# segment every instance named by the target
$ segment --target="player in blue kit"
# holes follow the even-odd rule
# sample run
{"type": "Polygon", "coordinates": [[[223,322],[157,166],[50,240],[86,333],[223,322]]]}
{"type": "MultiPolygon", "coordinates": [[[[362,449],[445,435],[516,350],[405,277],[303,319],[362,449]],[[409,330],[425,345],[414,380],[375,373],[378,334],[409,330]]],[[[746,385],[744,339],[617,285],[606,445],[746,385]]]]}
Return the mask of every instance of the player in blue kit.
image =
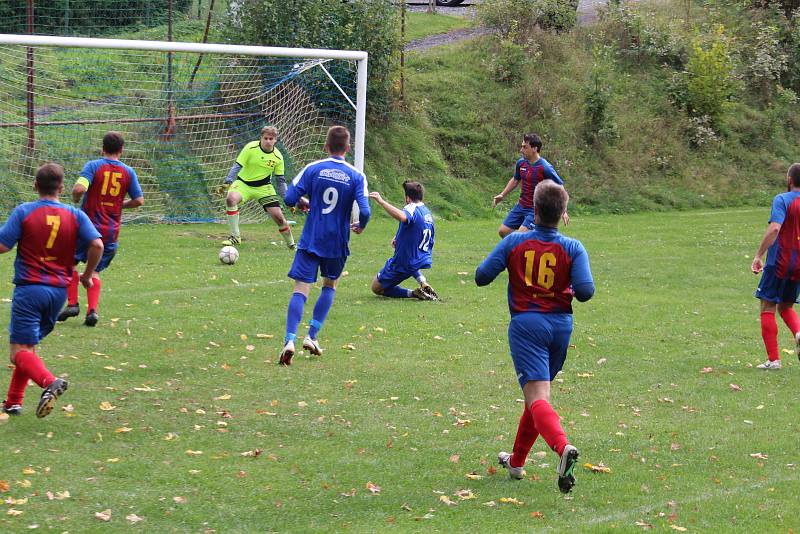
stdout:
{"type": "Polygon", "coordinates": [[[313,162],[305,167],[289,185],[284,200],[287,207],[305,203],[304,195],[308,197],[309,211],[288,276],[296,282],[288,306],[285,338],[279,361],[281,365],[290,365],[295,352],[296,334],[311,286],[317,279],[318,271],[323,276],[323,285],[320,296],[315,305],[309,331],[303,342],[303,347],[316,356],[322,353],[317,336],[333,303],[337,284],[349,254],[350,230],[360,235],[370,219],[370,209],[365,190],[366,176],[344,160],[344,156],[350,150],[350,133],[344,126],[333,126],[328,130],[324,149],[331,157],[313,162]],[[350,224],[351,211],[354,201],[359,205],[359,222],[350,224]]]}
{"type": "Polygon", "coordinates": [[[798,357],[800,357],[800,320],[793,307],[800,293],[800,163],[794,163],[787,172],[787,192],[776,195],[773,201],[769,224],[751,265],[752,272],[757,274],[763,271],[755,296],[761,301],[760,314],[762,337],[769,360],[756,367],[765,370],[776,370],[781,368],[778,344],[778,329],[775,315],[776,309],[794,337],[798,357]],[[767,254],[766,265],[762,259],[765,253],[767,254]]]}
{"type": "Polygon", "coordinates": [[[371,192],[368,196],[383,207],[386,212],[400,223],[392,243],[395,250],[393,257],[388,260],[383,268],[373,280],[371,289],[375,294],[393,298],[416,298],[422,300],[438,300],[438,296],[419,269],[429,269],[432,265],[432,250],[434,245],[435,235],[433,216],[428,208],[423,204],[424,188],[420,183],[413,181],[404,181],[403,186],[406,204],[402,210],[385,201],[378,192],[371,192]],[[399,286],[398,284],[413,276],[419,284],[413,291],[399,286]]]}
{"type": "Polygon", "coordinates": [[[21,415],[24,394],[29,379],[44,389],[36,411],[37,417],[44,417],[52,411],[55,400],[65,392],[68,386],[66,381],[53,375],[36,353],[36,345],[53,330],[58,314],[66,299],[66,288],[72,277],[75,252],[88,248],[86,270],[79,278],[87,289],[92,285],[92,274],[102,255],[103,243],[100,235],[84,212],[60,203],[58,199],[63,189],[64,170],[60,165],[49,163],[37,168],[34,186],[40,197],[38,201],[24,203],[13,210],[8,220],[0,229],[0,253],[8,252],[17,244],[13,295],[9,328],[10,338],[10,360],[15,366],[6,398],[2,406],[3,412],[14,415],[21,415]]]}
{"type": "Polygon", "coordinates": [[[573,471],[577,462],[578,450],[568,442],[558,415],[550,404],[551,382],[563,367],[573,327],[572,302],[573,296],[582,302],[592,298],[595,289],[587,253],[581,242],[558,233],[558,221],[566,212],[569,195],[561,185],[545,179],[535,190],[535,226],[532,231],[514,233],[504,238],[476,270],[475,279],[478,286],[488,285],[504,270],[508,271],[508,302],[511,315],[508,331],[510,351],[526,405],[520,420],[512,454],[499,452],[499,464],[508,469],[512,479],[523,479],[526,457],[538,435],[542,436],[550,448],[560,455],[558,470],[558,488],[565,493],[570,492],[575,482],[573,471]]]}
{"type": "MultiPolygon", "coordinates": [[[[497,231],[501,238],[516,230],[526,231],[533,227],[534,205],[533,198],[536,185],[547,178],[561,185],[564,183],[550,163],[540,155],[542,140],[537,134],[524,134],[520,149],[521,158],[516,162],[514,174],[501,193],[493,197],[492,208],[496,207],[513,189],[520,185],[520,197],[518,202],[509,213],[497,231]]],[[[568,224],[569,218],[566,211],[563,216],[564,224],[568,224]]]]}

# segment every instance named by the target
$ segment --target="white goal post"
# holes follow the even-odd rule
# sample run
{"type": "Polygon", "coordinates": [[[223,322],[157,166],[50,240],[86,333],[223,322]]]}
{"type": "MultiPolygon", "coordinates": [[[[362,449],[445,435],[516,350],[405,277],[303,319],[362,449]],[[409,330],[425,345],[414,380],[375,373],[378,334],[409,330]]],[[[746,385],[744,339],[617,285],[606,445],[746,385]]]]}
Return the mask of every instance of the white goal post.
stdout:
{"type": "MultiPolygon", "coordinates": [[[[355,51],[178,42],[0,34],[0,136],[9,131],[5,144],[0,141],[0,160],[14,160],[0,168],[22,182],[32,166],[46,159],[56,159],[71,146],[75,152],[85,152],[80,135],[91,137],[97,150],[104,130],[119,130],[128,133],[118,125],[131,125],[131,139],[149,140],[148,154],[131,156],[136,151],[126,142],[127,155],[146,168],[150,162],[147,157],[163,147],[154,146],[186,135],[182,146],[198,146],[214,136],[215,147],[191,156],[194,160],[184,164],[184,174],[202,183],[210,199],[212,185],[223,180],[244,140],[256,140],[261,125],[278,122],[269,113],[280,114],[280,108],[307,115],[338,97],[336,110],[350,109],[346,125],[353,131],[353,165],[363,172],[366,114],[368,53],[355,51]],[[113,57],[113,63],[98,68],[93,80],[76,72],[106,56],[113,57]],[[103,71],[110,78],[125,78],[125,87],[116,94],[104,84],[103,71]],[[53,149],[59,130],[76,138],[57,150],[53,149]],[[63,49],[95,49],[68,55],[63,49]],[[97,83],[83,91],[92,97],[83,97],[81,84],[97,83]],[[292,95],[273,96],[280,90],[292,95]],[[252,117],[246,125],[242,123],[244,116],[252,117]],[[238,120],[232,131],[229,123],[238,120]],[[69,62],[76,63],[71,73],[69,62]]],[[[168,192],[167,183],[178,178],[153,178],[153,199],[175,202],[176,194],[168,192]]],[[[338,121],[321,111],[311,119],[317,131],[338,121]]],[[[172,221],[192,218],[162,216],[170,210],[166,207],[162,213],[148,212],[150,218],[172,221]]],[[[316,131],[314,146],[302,148],[324,158],[316,131]]],[[[291,137],[291,126],[279,125],[280,137],[291,137]]],[[[294,170],[304,167],[309,157],[298,155],[294,170]]],[[[208,202],[218,213],[223,203],[216,197],[208,202]]],[[[95,158],[96,152],[76,155],[76,161],[95,158]]],[[[251,220],[264,217],[260,210],[250,210],[251,220]]],[[[181,192],[188,198],[190,193],[185,183],[181,192]]],[[[287,144],[285,150],[294,158],[293,148],[287,144]]],[[[161,160],[161,169],[170,166],[161,160]]],[[[293,178],[287,169],[287,181],[293,178]]],[[[149,191],[143,182],[146,198],[149,191]]]]}

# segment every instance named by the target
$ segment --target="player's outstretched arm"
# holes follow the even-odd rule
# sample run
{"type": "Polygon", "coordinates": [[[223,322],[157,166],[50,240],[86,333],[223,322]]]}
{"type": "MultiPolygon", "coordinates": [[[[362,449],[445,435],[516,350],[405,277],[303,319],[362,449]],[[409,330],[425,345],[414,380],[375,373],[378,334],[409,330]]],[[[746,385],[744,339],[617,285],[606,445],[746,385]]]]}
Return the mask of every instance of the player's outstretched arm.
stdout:
{"type": "Polygon", "coordinates": [[[369,197],[377,202],[390,216],[399,221],[403,223],[407,222],[407,217],[406,213],[402,210],[394,206],[390,203],[383,199],[379,192],[374,191],[369,193],[369,197]]]}
{"type": "Polygon", "coordinates": [[[496,207],[507,195],[517,187],[519,181],[512,177],[506,185],[501,193],[493,197],[492,208],[496,207]]]}
{"type": "Polygon", "coordinates": [[[489,284],[502,272],[507,268],[507,260],[510,240],[507,238],[499,242],[492,251],[476,269],[475,277],[475,281],[478,286],[485,286],[489,284]]]}

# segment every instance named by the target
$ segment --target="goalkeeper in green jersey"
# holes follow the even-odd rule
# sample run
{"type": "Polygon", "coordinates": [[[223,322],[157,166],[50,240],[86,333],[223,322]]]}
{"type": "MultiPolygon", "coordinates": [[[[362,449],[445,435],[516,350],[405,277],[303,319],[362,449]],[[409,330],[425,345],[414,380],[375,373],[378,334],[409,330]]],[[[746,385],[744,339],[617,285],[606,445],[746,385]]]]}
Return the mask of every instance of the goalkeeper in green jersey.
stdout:
{"type": "Polygon", "coordinates": [[[242,242],[239,227],[239,205],[253,200],[258,202],[278,226],[279,231],[289,249],[295,249],[295,244],[291,229],[281,209],[280,203],[286,191],[286,186],[283,156],[276,146],[278,131],[274,126],[265,126],[261,131],[260,139],[246,144],[241,151],[225,180],[225,184],[230,184],[226,197],[227,216],[231,235],[223,241],[223,245],[237,245],[242,242]]]}

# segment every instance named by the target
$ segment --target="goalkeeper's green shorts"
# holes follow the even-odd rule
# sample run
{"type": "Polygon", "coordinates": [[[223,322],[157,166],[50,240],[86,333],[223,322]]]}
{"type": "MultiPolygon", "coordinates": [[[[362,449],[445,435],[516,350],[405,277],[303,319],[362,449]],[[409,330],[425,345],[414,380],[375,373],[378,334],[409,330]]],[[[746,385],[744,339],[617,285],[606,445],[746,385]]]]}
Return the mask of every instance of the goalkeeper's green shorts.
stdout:
{"type": "Polygon", "coordinates": [[[252,200],[256,201],[265,208],[272,207],[280,207],[280,198],[271,184],[255,187],[250,186],[240,179],[236,179],[231,185],[228,192],[235,191],[240,194],[242,198],[239,204],[244,204],[252,200]]]}

